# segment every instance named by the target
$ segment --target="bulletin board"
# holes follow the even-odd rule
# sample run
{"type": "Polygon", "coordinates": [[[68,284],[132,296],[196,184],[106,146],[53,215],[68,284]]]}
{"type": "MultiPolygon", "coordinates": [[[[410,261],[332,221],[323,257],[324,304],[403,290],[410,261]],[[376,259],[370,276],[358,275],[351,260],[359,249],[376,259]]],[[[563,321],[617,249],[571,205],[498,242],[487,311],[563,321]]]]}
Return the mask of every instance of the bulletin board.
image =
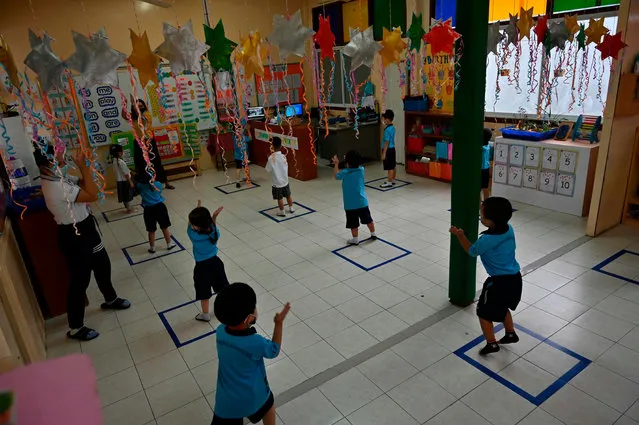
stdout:
{"type": "Polygon", "coordinates": [[[121,97],[116,88],[108,85],[78,89],[78,102],[80,103],[84,121],[84,125],[92,145],[99,146],[105,145],[111,143],[111,136],[131,128],[128,123],[121,115],[122,109],[122,102],[121,97]]]}
{"type": "Polygon", "coordinates": [[[281,105],[289,103],[302,103],[304,96],[304,89],[302,79],[302,67],[300,63],[291,63],[287,64],[272,65],[273,73],[268,65],[264,67],[264,77],[256,76],[256,87],[258,91],[258,104],[261,106],[268,106],[281,105]],[[266,102],[263,100],[266,96],[266,102]]]}
{"type": "Polygon", "coordinates": [[[426,91],[430,104],[430,109],[437,111],[452,113],[454,112],[455,63],[455,59],[453,55],[443,54],[431,55],[431,45],[426,45],[426,53],[424,57],[423,72],[427,77],[426,91]]]}

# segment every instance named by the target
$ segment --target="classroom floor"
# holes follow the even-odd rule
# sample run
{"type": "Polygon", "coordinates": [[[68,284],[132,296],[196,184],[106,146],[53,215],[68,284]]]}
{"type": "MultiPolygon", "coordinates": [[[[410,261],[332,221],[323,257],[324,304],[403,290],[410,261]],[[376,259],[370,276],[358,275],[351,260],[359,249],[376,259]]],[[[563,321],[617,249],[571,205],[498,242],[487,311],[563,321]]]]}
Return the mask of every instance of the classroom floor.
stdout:
{"type": "MultiPolygon", "coordinates": [[[[192,320],[197,312],[192,281],[193,261],[186,232],[188,213],[200,198],[209,210],[222,206],[220,251],[230,280],[250,283],[258,294],[258,331],[272,333],[272,316],[289,300],[293,309],[286,322],[282,354],[267,366],[268,379],[277,397],[279,423],[290,425],[406,425],[413,424],[446,425],[471,424],[574,425],[639,424],[639,231],[621,226],[594,240],[584,237],[585,220],[517,203],[513,218],[525,283],[522,302],[514,317],[522,341],[484,359],[476,355],[482,343],[473,305],[459,309],[448,302],[448,276],[450,185],[399,173],[401,180],[410,183],[385,192],[369,187],[367,191],[380,240],[345,249],[349,232],[345,229],[340,184],[332,179],[330,167],[321,166],[319,179],[309,182],[290,181],[298,212],[279,223],[274,216],[269,177],[261,167],[250,167],[257,185],[237,192],[234,184],[227,185],[225,173],[209,170],[196,180],[175,181],[176,190],[165,192],[178,248],[168,254],[160,241],[155,256],[147,254],[142,216],[124,217],[111,197],[96,212],[113,265],[113,280],[120,295],[133,301],[132,309],[119,312],[99,311],[100,296],[95,285],[90,286],[87,324],[102,332],[98,339],[82,344],[65,339],[66,319],[58,318],[47,322],[47,344],[50,358],[80,351],[93,357],[106,425],[210,425],[217,373],[214,321],[209,325],[192,320]]],[[[382,167],[374,164],[366,168],[367,181],[383,178],[382,167]]],[[[478,264],[477,290],[486,275],[478,264]]]]}

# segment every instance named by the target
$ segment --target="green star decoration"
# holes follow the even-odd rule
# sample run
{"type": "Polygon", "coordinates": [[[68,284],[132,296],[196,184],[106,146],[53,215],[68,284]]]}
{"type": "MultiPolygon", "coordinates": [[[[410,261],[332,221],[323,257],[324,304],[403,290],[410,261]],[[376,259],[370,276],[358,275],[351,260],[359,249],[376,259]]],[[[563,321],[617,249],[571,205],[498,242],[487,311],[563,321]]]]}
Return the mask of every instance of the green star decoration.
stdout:
{"type": "Polygon", "coordinates": [[[426,32],[423,28],[422,23],[422,14],[417,15],[413,12],[411,24],[406,33],[410,41],[410,50],[415,50],[420,51],[422,39],[426,32]]]}
{"type": "Polygon", "coordinates": [[[585,26],[584,24],[580,24],[580,29],[576,37],[576,39],[578,43],[578,50],[581,49],[585,49],[586,43],[585,26]]]}
{"type": "Polygon", "coordinates": [[[232,66],[230,58],[233,51],[237,45],[235,42],[226,38],[223,24],[221,18],[213,29],[204,24],[204,30],[206,43],[210,48],[207,53],[208,58],[214,70],[217,71],[223,70],[231,72],[232,66]]]}

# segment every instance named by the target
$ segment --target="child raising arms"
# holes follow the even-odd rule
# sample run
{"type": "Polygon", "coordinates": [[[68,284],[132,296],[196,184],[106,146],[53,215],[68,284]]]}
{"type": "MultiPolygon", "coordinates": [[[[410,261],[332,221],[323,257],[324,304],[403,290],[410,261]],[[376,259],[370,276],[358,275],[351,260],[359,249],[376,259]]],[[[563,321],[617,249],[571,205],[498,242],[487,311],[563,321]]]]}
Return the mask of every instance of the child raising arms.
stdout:
{"type": "Polygon", "coordinates": [[[195,320],[210,322],[209,301],[213,294],[212,290],[218,293],[229,285],[223,262],[218,256],[218,249],[217,244],[220,237],[220,232],[216,224],[217,217],[223,209],[223,207],[218,208],[212,215],[207,208],[201,206],[201,201],[198,201],[197,207],[189,213],[189,225],[187,231],[189,237],[193,244],[193,253],[196,263],[194,271],[194,282],[196,298],[201,304],[202,312],[195,317],[195,320]]]}
{"type": "Polygon", "coordinates": [[[480,297],[477,303],[477,311],[482,331],[487,343],[480,351],[481,356],[500,351],[494,332],[493,322],[503,322],[506,331],[505,336],[500,339],[499,344],[507,344],[519,342],[519,338],[515,332],[513,319],[509,309],[514,311],[520,302],[522,290],[522,278],[519,265],[515,257],[516,243],[513,229],[508,223],[512,215],[512,205],[507,199],[499,197],[490,197],[483,202],[480,211],[482,224],[488,228],[475,243],[470,243],[463,230],[452,226],[449,232],[457,237],[463,248],[469,255],[480,258],[489,276],[484,283],[480,297]]]}

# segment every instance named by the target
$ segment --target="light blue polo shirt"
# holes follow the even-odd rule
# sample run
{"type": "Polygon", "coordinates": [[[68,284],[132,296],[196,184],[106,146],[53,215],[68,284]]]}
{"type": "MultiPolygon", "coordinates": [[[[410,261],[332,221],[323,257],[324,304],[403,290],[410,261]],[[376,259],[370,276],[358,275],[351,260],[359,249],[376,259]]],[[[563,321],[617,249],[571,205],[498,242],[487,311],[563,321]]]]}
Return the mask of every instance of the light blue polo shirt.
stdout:
{"type": "Polygon", "coordinates": [[[512,275],[520,272],[520,266],[516,260],[515,256],[516,246],[514,231],[512,226],[508,225],[508,229],[505,233],[499,234],[483,233],[479,238],[469,249],[469,255],[475,257],[479,257],[489,276],[512,275]]]}
{"type": "Polygon", "coordinates": [[[244,418],[254,414],[265,404],[271,393],[267,379],[264,358],[271,359],[277,357],[280,351],[278,344],[258,334],[254,328],[249,328],[243,331],[232,331],[224,325],[219,325],[216,330],[217,350],[219,361],[214,413],[219,417],[225,419],[244,418]]]}
{"type": "Polygon", "coordinates": [[[234,142],[234,159],[237,160],[244,160],[245,158],[245,153],[247,150],[248,146],[248,142],[250,142],[251,138],[247,136],[244,136],[241,141],[237,142],[234,142]]]}
{"type": "Polygon", "coordinates": [[[482,170],[491,168],[490,167],[491,148],[490,145],[483,145],[482,148],[482,170]]]}
{"type": "Polygon", "coordinates": [[[388,149],[395,148],[395,140],[396,130],[393,124],[389,124],[391,125],[386,126],[384,130],[382,145],[382,149],[386,144],[388,142],[388,149]]]}
{"type": "Polygon", "coordinates": [[[345,210],[353,210],[363,208],[368,206],[368,200],[365,192],[364,171],[364,167],[361,166],[357,168],[347,168],[339,171],[335,178],[342,181],[343,201],[345,210]]]}
{"type": "Polygon", "coordinates": [[[220,236],[220,232],[218,227],[215,225],[211,234],[206,234],[197,232],[189,225],[187,229],[187,233],[193,245],[193,253],[195,261],[198,262],[205,261],[217,255],[219,251],[217,245],[220,236]]]}
{"type": "Polygon", "coordinates": [[[164,202],[165,199],[162,195],[163,188],[161,183],[156,181],[153,186],[149,183],[136,183],[136,187],[142,199],[142,207],[148,207],[164,202]]]}

